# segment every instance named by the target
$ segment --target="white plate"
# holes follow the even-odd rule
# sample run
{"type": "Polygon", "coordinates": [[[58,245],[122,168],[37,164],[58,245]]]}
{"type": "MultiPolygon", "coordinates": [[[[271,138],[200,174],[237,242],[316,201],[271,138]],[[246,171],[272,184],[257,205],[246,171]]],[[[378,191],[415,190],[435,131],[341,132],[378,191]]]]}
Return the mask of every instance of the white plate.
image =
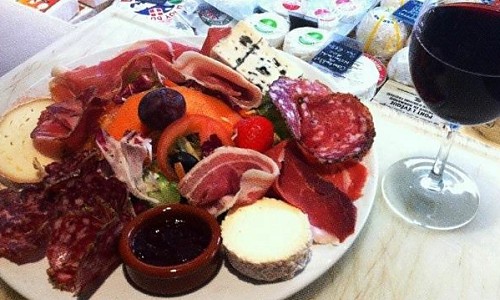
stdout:
{"type": "MultiPolygon", "coordinates": [[[[357,209],[357,218],[355,232],[339,245],[314,245],[312,249],[312,256],[311,260],[304,270],[291,280],[275,283],[256,284],[245,280],[236,274],[230,272],[224,264],[220,271],[214,279],[203,287],[192,293],[178,297],[174,299],[216,299],[220,300],[229,299],[281,299],[292,295],[308,285],[328,270],[332,265],[336,263],[351,246],[363,227],[373,206],[378,178],[378,169],[376,156],[373,148],[363,161],[369,171],[368,179],[363,191],[363,196],[355,202],[357,209]]],[[[3,258],[0,261],[0,277],[22,295],[30,299],[40,299],[43,295],[43,299],[74,299],[70,293],[54,289],[48,281],[46,271],[48,264],[46,259],[37,262],[19,266],[3,258]]],[[[118,267],[93,295],[91,299],[135,299],[159,299],[140,292],[133,288],[125,279],[122,267],[118,267]]],[[[295,60],[304,70],[304,77],[310,79],[317,79],[331,86],[333,78],[304,62],[284,53],[291,59],[295,60]]],[[[86,57],[72,64],[71,67],[83,64],[90,65],[115,56],[124,46],[100,52],[94,55],[86,57]]],[[[36,83],[30,90],[35,90],[46,95],[48,77],[36,83]]],[[[199,38],[189,38],[184,40],[194,45],[201,43],[199,38]]]]}

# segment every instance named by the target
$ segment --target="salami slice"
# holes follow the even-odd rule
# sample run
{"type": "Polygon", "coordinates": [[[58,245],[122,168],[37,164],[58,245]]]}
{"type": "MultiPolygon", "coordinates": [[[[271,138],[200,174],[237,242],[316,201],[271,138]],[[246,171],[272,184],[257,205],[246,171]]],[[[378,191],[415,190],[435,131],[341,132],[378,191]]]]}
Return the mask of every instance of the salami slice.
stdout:
{"type": "Polygon", "coordinates": [[[279,110],[305,155],[312,158],[321,163],[333,163],[351,160],[360,160],[372,146],[375,134],[374,126],[371,114],[366,106],[361,103],[358,98],[350,94],[332,92],[323,84],[316,81],[309,81],[305,79],[293,79],[282,77],[271,85],[269,94],[272,102],[279,110]]]}
{"type": "Polygon", "coordinates": [[[41,193],[39,188],[31,187],[21,192],[11,189],[0,190],[0,257],[4,257],[15,263],[20,264],[36,261],[44,257],[45,251],[49,236],[49,229],[50,211],[41,205],[41,193]]]}

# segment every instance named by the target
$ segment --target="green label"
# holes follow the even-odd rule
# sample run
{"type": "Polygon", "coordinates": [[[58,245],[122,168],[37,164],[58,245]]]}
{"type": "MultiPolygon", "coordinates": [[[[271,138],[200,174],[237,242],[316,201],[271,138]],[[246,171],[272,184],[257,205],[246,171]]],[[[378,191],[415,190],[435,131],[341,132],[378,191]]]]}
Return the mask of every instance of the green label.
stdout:
{"type": "Polygon", "coordinates": [[[322,36],[324,35],[318,32],[308,32],[308,33],[299,37],[299,42],[305,45],[313,45],[318,43],[322,41],[324,37],[322,36]]]}
{"type": "Polygon", "coordinates": [[[168,0],[167,2],[171,4],[179,4],[183,2],[183,0],[168,0]]]}
{"type": "Polygon", "coordinates": [[[278,25],[276,21],[272,19],[266,18],[259,20],[259,22],[258,23],[254,25],[255,29],[261,32],[266,33],[270,33],[274,32],[277,28],[278,25]]]}

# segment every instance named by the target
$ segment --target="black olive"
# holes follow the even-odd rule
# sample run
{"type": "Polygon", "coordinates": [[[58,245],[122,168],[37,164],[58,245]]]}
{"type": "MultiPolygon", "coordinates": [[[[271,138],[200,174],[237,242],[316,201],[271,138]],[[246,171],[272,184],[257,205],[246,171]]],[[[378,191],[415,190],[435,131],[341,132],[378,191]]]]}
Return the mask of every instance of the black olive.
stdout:
{"type": "Polygon", "coordinates": [[[193,168],[198,162],[197,158],[190,154],[186,152],[180,151],[169,155],[169,162],[172,167],[176,162],[177,164],[179,161],[182,165],[185,172],[187,172],[193,168]]]}
{"type": "Polygon", "coordinates": [[[186,103],[182,94],[172,89],[166,88],[160,88],[148,92],[141,100],[139,104],[138,113],[140,120],[149,128],[153,130],[162,130],[167,126],[184,115],[186,111],[186,103]]]}

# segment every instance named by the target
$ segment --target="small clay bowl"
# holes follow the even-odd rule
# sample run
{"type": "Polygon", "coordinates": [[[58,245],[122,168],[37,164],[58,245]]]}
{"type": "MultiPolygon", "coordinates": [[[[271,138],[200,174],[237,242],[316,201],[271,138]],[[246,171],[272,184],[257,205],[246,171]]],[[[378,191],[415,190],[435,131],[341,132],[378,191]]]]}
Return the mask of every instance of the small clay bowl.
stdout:
{"type": "Polygon", "coordinates": [[[190,205],[180,204],[173,204],[154,207],[142,213],[126,225],[121,235],[119,245],[119,251],[124,263],[124,268],[128,279],[136,288],[150,294],[164,296],[184,294],[201,287],[214,277],[220,268],[222,260],[221,249],[221,234],[220,227],[216,219],[205,210],[190,205]],[[180,263],[178,259],[169,260],[177,255],[162,254],[163,249],[159,250],[160,256],[152,255],[146,251],[146,255],[138,250],[148,248],[140,246],[144,244],[144,236],[151,236],[151,231],[158,232],[163,230],[153,229],[168,223],[170,233],[159,242],[154,238],[156,248],[177,243],[169,242],[176,240],[177,232],[185,230],[175,227],[178,222],[188,224],[189,232],[196,232],[194,240],[198,240],[197,234],[201,236],[203,243],[199,242],[196,247],[186,246],[181,238],[183,246],[176,250],[180,256],[194,248],[198,248],[198,252],[192,253],[190,258],[185,258],[180,263]],[[153,258],[153,261],[144,258],[153,258]]]}

